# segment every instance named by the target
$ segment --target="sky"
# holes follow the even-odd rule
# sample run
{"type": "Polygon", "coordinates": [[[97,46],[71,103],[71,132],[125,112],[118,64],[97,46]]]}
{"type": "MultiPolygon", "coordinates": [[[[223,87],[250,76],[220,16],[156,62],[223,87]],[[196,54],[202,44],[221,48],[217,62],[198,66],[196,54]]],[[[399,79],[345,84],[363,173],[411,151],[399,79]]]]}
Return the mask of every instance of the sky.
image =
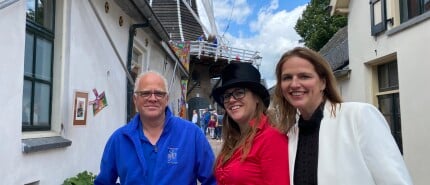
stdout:
{"type": "MultiPolygon", "coordinates": [[[[260,52],[262,59],[260,69],[262,76],[266,81],[269,88],[276,84],[275,68],[276,64],[283,53],[297,46],[303,46],[299,41],[301,38],[293,28],[310,0],[213,0],[214,14],[219,35],[223,35],[224,39],[233,47],[260,52]]],[[[200,19],[209,30],[210,28],[208,17],[202,5],[202,0],[196,0],[198,5],[200,19]]]]}

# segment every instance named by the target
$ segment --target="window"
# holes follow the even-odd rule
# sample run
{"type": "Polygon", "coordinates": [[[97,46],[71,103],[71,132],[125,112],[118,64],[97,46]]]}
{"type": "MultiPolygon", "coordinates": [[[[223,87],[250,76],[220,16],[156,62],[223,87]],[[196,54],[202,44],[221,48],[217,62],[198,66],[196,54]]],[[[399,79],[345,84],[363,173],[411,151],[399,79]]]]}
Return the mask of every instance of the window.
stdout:
{"type": "Polygon", "coordinates": [[[378,80],[378,87],[379,91],[377,95],[378,102],[380,111],[386,119],[390,127],[393,136],[401,152],[403,152],[402,147],[401,122],[400,106],[399,91],[398,78],[397,61],[394,61],[377,66],[378,80]]]}
{"type": "Polygon", "coordinates": [[[400,16],[401,16],[400,20],[402,23],[407,21],[430,10],[430,0],[400,0],[400,16]]]}
{"type": "MultiPolygon", "coordinates": [[[[131,75],[133,79],[134,82],[136,79],[142,71],[142,66],[140,61],[142,60],[142,52],[135,48],[133,48],[132,53],[132,59],[131,64],[132,62],[131,71],[131,75]]],[[[129,90],[129,94],[127,98],[127,103],[128,107],[127,111],[128,119],[126,120],[131,120],[138,111],[134,103],[133,97],[134,91],[134,89],[131,85],[129,90]]]]}
{"type": "Polygon", "coordinates": [[[378,66],[378,79],[379,89],[380,93],[382,91],[395,90],[399,88],[398,83],[398,78],[397,61],[395,61],[389,63],[378,66]]]}
{"type": "Polygon", "coordinates": [[[53,66],[54,21],[54,0],[27,0],[26,19],[25,57],[24,62],[24,82],[23,93],[22,116],[22,131],[45,130],[50,130],[51,120],[51,109],[53,78],[52,66],[53,66]]]}
{"type": "Polygon", "coordinates": [[[370,5],[371,11],[370,9],[371,15],[371,35],[374,36],[386,30],[386,9],[385,0],[371,0],[370,5]]]}

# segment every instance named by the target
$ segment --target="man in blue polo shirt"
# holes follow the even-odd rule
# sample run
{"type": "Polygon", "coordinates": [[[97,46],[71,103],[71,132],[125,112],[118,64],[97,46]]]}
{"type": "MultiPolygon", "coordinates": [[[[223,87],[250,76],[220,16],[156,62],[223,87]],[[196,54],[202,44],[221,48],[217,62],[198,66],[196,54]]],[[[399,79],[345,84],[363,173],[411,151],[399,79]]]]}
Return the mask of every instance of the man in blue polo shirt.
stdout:
{"type": "Polygon", "coordinates": [[[184,185],[197,184],[198,180],[203,185],[212,185],[216,184],[213,172],[214,154],[205,136],[196,125],[188,121],[174,116],[171,111],[167,106],[169,97],[166,79],[160,74],[153,71],[141,74],[136,80],[134,94],[134,101],[139,113],[126,125],[116,130],[109,139],[105,147],[101,162],[100,172],[94,181],[95,185],[115,185],[118,179],[122,185],[144,185],[167,184],[184,185]]]}

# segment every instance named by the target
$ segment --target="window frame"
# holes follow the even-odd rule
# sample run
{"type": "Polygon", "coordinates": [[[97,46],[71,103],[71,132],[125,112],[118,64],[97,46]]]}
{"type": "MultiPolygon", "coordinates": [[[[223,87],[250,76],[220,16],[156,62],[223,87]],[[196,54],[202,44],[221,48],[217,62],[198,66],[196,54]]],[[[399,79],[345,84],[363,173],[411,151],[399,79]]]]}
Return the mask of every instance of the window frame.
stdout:
{"type": "MultiPolygon", "coordinates": [[[[133,79],[134,82],[138,76],[142,73],[144,65],[143,57],[143,53],[140,47],[136,46],[132,48],[132,54],[131,63],[136,66],[137,71],[133,71],[136,70],[132,68],[131,73],[131,75],[133,79]]],[[[127,121],[130,121],[135,115],[138,111],[136,108],[134,101],[134,87],[129,87],[132,88],[128,90],[127,101],[127,121]]]]}
{"type": "Polygon", "coordinates": [[[397,60],[394,60],[387,63],[382,64],[377,66],[378,80],[378,86],[379,92],[383,92],[392,90],[396,90],[399,89],[398,78],[398,73],[397,60]],[[379,77],[383,74],[380,73],[384,73],[388,75],[386,80],[388,85],[383,87],[381,87],[382,79],[379,77]],[[395,77],[395,79],[391,78],[390,74],[396,74],[395,77]]]}
{"type": "Polygon", "coordinates": [[[389,116],[392,122],[391,122],[387,120],[388,124],[389,124],[391,133],[393,136],[401,153],[403,153],[401,125],[400,101],[400,94],[398,91],[394,91],[396,92],[390,93],[377,95],[378,103],[381,108],[381,102],[384,98],[389,100],[391,105],[391,109],[389,113],[388,114],[384,114],[380,107],[381,112],[384,116],[385,117],[389,116]]]}
{"type": "MultiPolygon", "coordinates": [[[[399,84],[398,75],[398,71],[397,60],[393,59],[388,62],[375,66],[375,71],[377,78],[377,92],[375,95],[378,105],[379,110],[385,117],[389,116],[391,120],[386,120],[390,127],[390,131],[401,153],[403,154],[402,132],[401,131],[401,113],[399,84]],[[395,71],[397,70],[394,77],[397,78],[395,81],[397,85],[386,87],[381,87],[381,81],[380,77],[382,68],[391,69],[392,65],[396,65],[395,71]],[[388,112],[384,112],[384,108],[380,107],[384,105],[382,102],[384,99],[388,99],[392,109],[388,112]]],[[[386,77],[390,78],[393,77],[389,75],[386,77]]],[[[392,73],[392,71],[387,71],[387,73],[392,73]]],[[[391,79],[386,79],[389,81],[391,79]]],[[[387,83],[390,84],[390,82],[387,83]]]]}
{"type": "Polygon", "coordinates": [[[399,0],[400,21],[400,23],[404,23],[408,21],[425,13],[430,11],[430,1],[426,1],[429,5],[427,9],[426,8],[425,0],[399,0]],[[412,2],[416,2],[416,7],[412,9],[411,7],[412,2]],[[414,13],[413,14],[413,15],[410,14],[414,13]]]}
{"type": "MultiPolygon", "coordinates": [[[[23,80],[31,83],[30,112],[29,125],[24,125],[24,120],[21,122],[22,126],[22,131],[47,131],[51,130],[52,122],[52,102],[54,79],[53,80],[54,66],[54,57],[55,25],[55,21],[56,5],[55,1],[51,0],[45,0],[52,2],[52,15],[49,16],[51,23],[52,28],[47,29],[44,25],[37,23],[35,19],[26,18],[26,35],[28,34],[32,35],[32,50],[30,51],[25,50],[26,53],[31,51],[32,59],[31,64],[32,71],[30,75],[24,73],[23,80]],[[49,89],[48,115],[48,125],[34,125],[34,113],[35,85],[40,84],[48,85],[49,89]],[[37,43],[40,38],[47,41],[51,44],[50,53],[50,63],[49,80],[36,76],[37,49],[37,43]]],[[[33,1],[35,2],[35,12],[38,12],[37,1],[33,1]]],[[[24,100],[22,106],[24,109],[24,100]]],[[[24,93],[23,95],[23,101],[24,99],[24,93]]],[[[26,63],[24,61],[24,66],[26,63]]],[[[28,43],[24,43],[27,45],[28,43]]]]}
{"type": "Polygon", "coordinates": [[[371,35],[374,36],[375,36],[383,32],[383,31],[387,30],[387,23],[386,17],[387,19],[386,10],[386,0],[372,0],[368,3],[370,3],[371,24],[371,35]],[[375,3],[376,5],[379,1],[381,4],[381,15],[375,15],[375,3]],[[375,24],[375,16],[380,16],[381,22],[377,24],[375,24]]]}

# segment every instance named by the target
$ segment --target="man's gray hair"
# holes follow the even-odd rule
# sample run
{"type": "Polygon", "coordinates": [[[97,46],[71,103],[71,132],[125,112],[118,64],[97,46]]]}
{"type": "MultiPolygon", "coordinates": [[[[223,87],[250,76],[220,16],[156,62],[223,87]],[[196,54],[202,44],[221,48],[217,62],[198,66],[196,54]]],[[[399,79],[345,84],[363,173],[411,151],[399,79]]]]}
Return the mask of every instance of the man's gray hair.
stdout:
{"type": "Polygon", "coordinates": [[[138,75],[138,76],[135,80],[134,88],[134,92],[135,92],[139,89],[136,89],[139,87],[140,79],[145,76],[149,74],[154,74],[158,76],[163,80],[165,87],[166,93],[169,94],[169,92],[167,80],[162,74],[156,71],[150,70],[145,72],[144,72],[138,75]]]}

